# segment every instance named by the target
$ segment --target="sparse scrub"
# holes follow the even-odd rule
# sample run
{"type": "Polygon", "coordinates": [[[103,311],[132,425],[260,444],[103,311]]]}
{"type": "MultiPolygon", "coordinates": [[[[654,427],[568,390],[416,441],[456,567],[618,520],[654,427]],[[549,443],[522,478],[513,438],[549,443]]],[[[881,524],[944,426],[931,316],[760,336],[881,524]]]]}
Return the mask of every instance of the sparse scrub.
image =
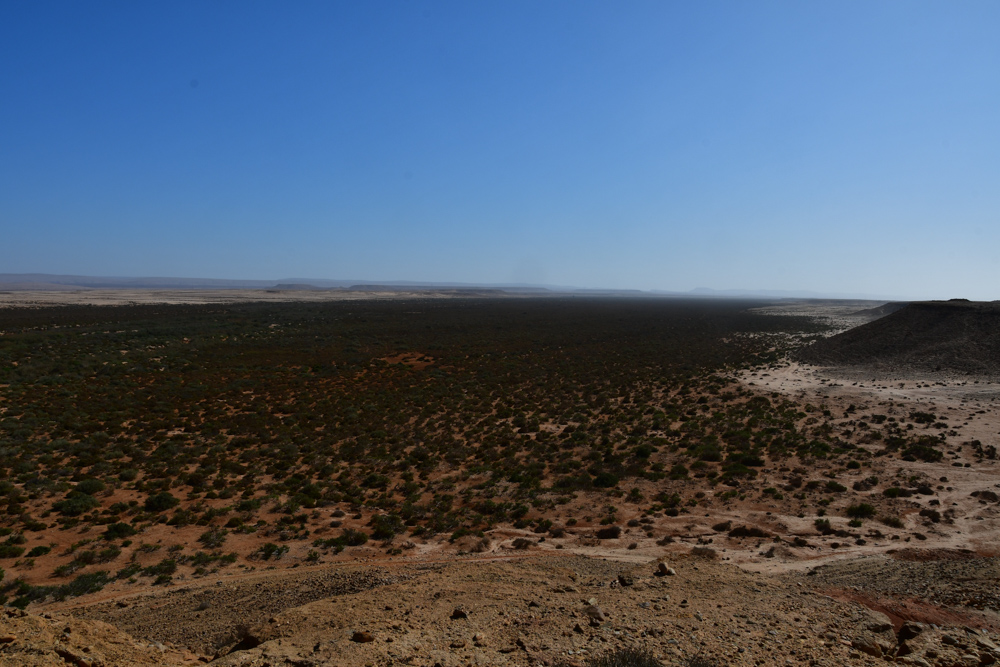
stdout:
{"type": "Polygon", "coordinates": [[[663,667],[662,663],[651,650],[640,648],[619,648],[587,660],[587,667],[663,667]]]}
{"type": "MultiPolygon", "coordinates": [[[[337,551],[404,534],[478,537],[499,524],[514,525],[547,537],[565,536],[553,510],[575,498],[596,498],[592,513],[599,539],[620,539],[622,519],[604,508],[609,500],[643,516],[696,514],[705,506],[757,496],[747,485],[765,468],[795,457],[862,457],[832,434],[801,425],[806,411],[789,399],[735,390],[721,371],[776,360],[788,347],[769,335],[778,331],[819,332],[823,327],[801,320],[777,322],[729,303],[552,300],[468,301],[410,314],[413,305],[377,301],[346,304],[247,304],[224,309],[208,306],[35,309],[6,315],[0,357],[21,360],[0,365],[0,385],[5,385],[5,415],[0,420],[2,494],[24,530],[72,528],[117,544],[152,525],[165,550],[175,541],[196,538],[206,550],[222,547],[228,531],[258,537],[256,559],[275,561],[294,542],[311,540],[316,551],[337,551]],[[52,526],[29,517],[29,494],[49,499],[52,526]],[[696,496],[690,484],[718,485],[714,494],[696,496]],[[50,476],[44,491],[30,488],[39,470],[50,476]],[[132,499],[113,503],[108,486],[132,499]],[[342,534],[326,538],[333,518],[342,534]]],[[[177,567],[206,567],[208,556],[169,554],[177,567]]],[[[103,550],[81,546],[77,565],[101,562],[103,550]]],[[[778,483],[763,490],[768,502],[785,499],[778,483]]],[[[843,492],[824,479],[808,492],[843,492]]],[[[631,525],[630,537],[652,533],[652,525],[631,525]]],[[[20,558],[19,544],[3,543],[8,558],[20,558]]],[[[52,554],[34,552],[40,563],[53,569],[52,554]]],[[[918,439],[910,438],[891,451],[903,454],[918,439]]],[[[175,574],[149,571],[157,579],[175,574]]]]}
{"type": "Polygon", "coordinates": [[[220,547],[225,543],[228,533],[227,529],[215,527],[202,533],[198,538],[198,542],[208,549],[216,549],[220,547]]]}
{"type": "Polygon", "coordinates": [[[874,517],[876,514],[876,508],[872,505],[868,503],[858,503],[849,506],[846,511],[848,517],[856,519],[866,519],[874,517]]]}

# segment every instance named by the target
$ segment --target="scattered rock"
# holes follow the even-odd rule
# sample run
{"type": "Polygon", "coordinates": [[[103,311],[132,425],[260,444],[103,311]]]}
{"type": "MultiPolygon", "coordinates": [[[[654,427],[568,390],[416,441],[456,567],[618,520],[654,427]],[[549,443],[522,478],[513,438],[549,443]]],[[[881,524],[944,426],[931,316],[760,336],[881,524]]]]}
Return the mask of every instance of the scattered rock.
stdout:
{"type": "Polygon", "coordinates": [[[862,652],[877,658],[882,658],[883,654],[881,647],[871,635],[866,634],[855,638],[851,643],[852,647],[857,649],[862,652]]]}
{"type": "Polygon", "coordinates": [[[359,643],[369,643],[374,641],[374,637],[371,632],[363,631],[355,631],[351,637],[351,641],[359,643]]]}
{"type": "Polygon", "coordinates": [[[897,635],[898,642],[903,642],[913,638],[922,633],[926,626],[921,623],[910,621],[906,621],[901,627],[897,635]]]}
{"type": "Polygon", "coordinates": [[[602,609],[595,605],[589,605],[585,610],[585,614],[589,617],[591,626],[599,626],[607,620],[606,616],[602,609]]]}
{"type": "Polygon", "coordinates": [[[98,658],[91,656],[84,655],[80,652],[66,648],[60,647],[56,647],[55,652],[68,663],[76,665],[79,667],[103,667],[103,661],[98,658]]]}
{"type": "Polygon", "coordinates": [[[659,562],[657,565],[657,569],[654,574],[658,577],[669,576],[675,576],[677,571],[672,568],[668,566],[665,562],[659,562]]]}

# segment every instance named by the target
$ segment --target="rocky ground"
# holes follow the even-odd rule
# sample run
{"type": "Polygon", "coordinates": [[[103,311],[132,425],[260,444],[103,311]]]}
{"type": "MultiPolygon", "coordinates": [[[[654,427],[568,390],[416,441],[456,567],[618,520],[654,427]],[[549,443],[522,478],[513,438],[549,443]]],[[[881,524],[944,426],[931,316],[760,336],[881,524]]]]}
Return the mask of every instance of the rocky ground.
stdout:
{"type": "Polygon", "coordinates": [[[34,614],[11,608],[0,611],[0,664],[4,667],[64,667],[71,664],[80,667],[108,667],[114,665],[154,666],[182,664],[196,660],[194,656],[134,638],[106,623],[76,618],[70,615],[46,613],[34,614]]]}
{"type": "Polygon", "coordinates": [[[162,594],[140,593],[96,603],[92,601],[75,612],[82,617],[105,621],[134,635],[171,647],[182,647],[199,655],[212,656],[221,647],[234,644],[249,628],[263,623],[277,613],[318,601],[361,592],[409,578],[409,574],[377,567],[348,565],[335,568],[312,568],[307,570],[269,571],[242,577],[232,577],[201,585],[175,587],[162,594]]]}
{"type": "Polygon", "coordinates": [[[283,573],[277,581],[254,579],[193,586],[132,600],[37,615],[11,610],[0,621],[0,665],[173,665],[203,663],[247,667],[290,665],[585,665],[588,659],[630,646],[652,651],[664,665],[876,665],[888,660],[915,665],[989,665],[999,657],[995,618],[965,614],[919,622],[883,614],[844,594],[859,582],[881,580],[887,595],[909,590],[944,562],[958,569],[947,578],[964,577],[970,589],[997,580],[973,564],[996,568],[995,562],[968,559],[930,562],[899,560],[891,583],[884,578],[885,563],[839,564],[819,568],[815,575],[779,577],[746,571],[719,561],[707,551],[638,564],[574,556],[534,556],[513,560],[453,561],[391,568],[330,565],[310,571],[283,573]]]}
{"type": "Polygon", "coordinates": [[[895,614],[891,607],[888,612],[902,620],[925,620],[929,622],[945,622],[956,619],[955,610],[963,609],[964,620],[974,621],[979,625],[1000,628],[997,611],[1000,607],[1000,590],[996,587],[1000,577],[1000,558],[980,558],[974,552],[963,551],[907,549],[884,556],[878,556],[827,563],[808,572],[812,586],[852,592],[878,604],[880,600],[895,599],[903,610],[895,614]]]}

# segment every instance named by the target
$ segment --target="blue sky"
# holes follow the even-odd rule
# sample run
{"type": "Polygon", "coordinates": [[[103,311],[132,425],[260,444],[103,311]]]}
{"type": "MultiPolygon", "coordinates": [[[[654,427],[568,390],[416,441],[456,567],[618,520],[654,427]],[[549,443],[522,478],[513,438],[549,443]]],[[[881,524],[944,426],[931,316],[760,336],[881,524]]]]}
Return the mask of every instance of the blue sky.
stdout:
{"type": "Polygon", "coordinates": [[[0,12],[0,272],[241,278],[300,277],[502,283],[517,282],[642,289],[757,288],[944,298],[1000,299],[1000,4],[993,2],[532,2],[4,2],[0,12]]]}

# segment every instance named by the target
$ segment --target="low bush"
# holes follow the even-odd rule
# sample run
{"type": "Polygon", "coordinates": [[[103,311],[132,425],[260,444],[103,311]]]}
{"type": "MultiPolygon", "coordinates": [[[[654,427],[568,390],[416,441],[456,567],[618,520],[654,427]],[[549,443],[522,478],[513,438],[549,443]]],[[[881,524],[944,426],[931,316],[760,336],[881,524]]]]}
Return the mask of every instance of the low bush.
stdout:
{"type": "Polygon", "coordinates": [[[197,541],[209,549],[215,549],[221,547],[225,542],[228,534],[227,530],[223,528],[213,527],[201,534],[197,541]]]}
{"type": "Polygon", "coordinates": [[[587,667],[662,667],[662,663],[651,650],[642,648],[619,648],[587,660],[587,667]]]}
{"type": "Polygon", "coordinates": [[[750,527],[743,525],[745,526],[739,526],[729,531],[728,536],[732,538],[742,538],[746,537],[761,538],[767,538],[771,537],[771,534],[757,527],[750,527]]]}
{"type": "Polygon", "coordinates": [[[846,511],[847,517],[858,519],[865,519],[874,517],[876,514],[876,508],[872,505],[867,503],[851,504],[846,511]]]}
{"type": "Polygon", "coordinates": [[[180,501],[170,493],[165,491],[150,496],[145,500],[144,507],[145,511],[149,512],[158,513],[168,510],[178,505],[180,501]]]}
{"type": "Polygon", "coordinates": [[[136,534],[137,531],[130,525],[122,522],[117,522],[108,525],[102,535],[102,538],[109,541],[129,537],[136,534]]]}

